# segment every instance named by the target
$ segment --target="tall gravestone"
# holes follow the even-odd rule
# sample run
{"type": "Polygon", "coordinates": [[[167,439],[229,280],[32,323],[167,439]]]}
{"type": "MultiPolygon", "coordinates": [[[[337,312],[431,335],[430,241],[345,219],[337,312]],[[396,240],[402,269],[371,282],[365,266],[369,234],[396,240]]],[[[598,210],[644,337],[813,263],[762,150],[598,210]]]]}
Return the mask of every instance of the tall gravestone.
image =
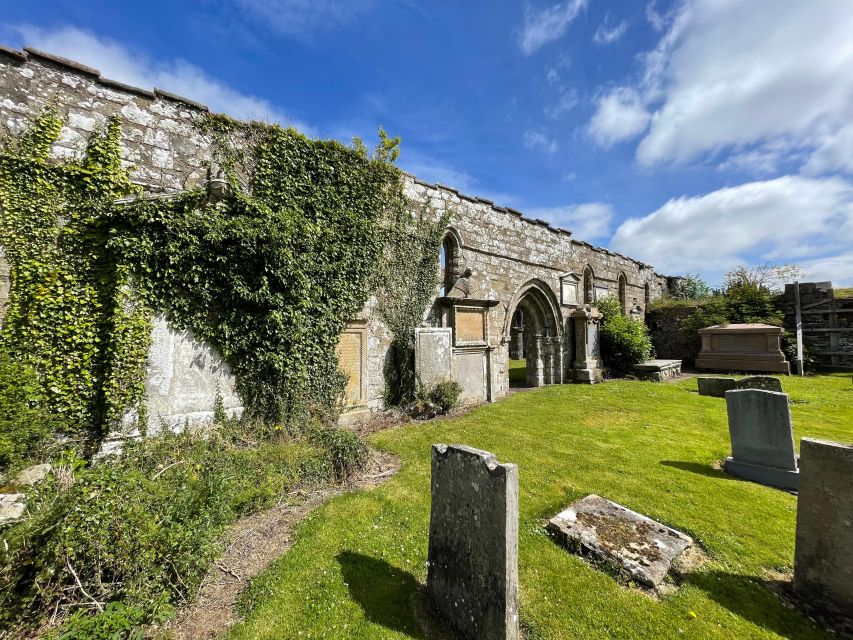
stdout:
{"type": "Polygon", "coordinates": [[[853,617],[853,446],[806,438],[801,439],[801,474],[798,498],[794,578],[794,588],[798,595],[820,607],[853,617]]]}
{"type": "Polygon", "coordinates": [[[787,394],[761,390],[729,390],[725,394],[732,449],[732,456],[726,459],[724,467],[727,473],[762,484],[790,490],[797,490],[799,474],[794,444],[792,422],[787,394]]]}
{"type": "Polygon", "coordinates": [[[500,464],[492,453],[460,445],[435,444],[432,449],[431,504],[429,539],[427,589],[437,608],[462,638],[473,640],[516,640],[519,634],[518,617],[518,470],[515,464],[500,464]]]}

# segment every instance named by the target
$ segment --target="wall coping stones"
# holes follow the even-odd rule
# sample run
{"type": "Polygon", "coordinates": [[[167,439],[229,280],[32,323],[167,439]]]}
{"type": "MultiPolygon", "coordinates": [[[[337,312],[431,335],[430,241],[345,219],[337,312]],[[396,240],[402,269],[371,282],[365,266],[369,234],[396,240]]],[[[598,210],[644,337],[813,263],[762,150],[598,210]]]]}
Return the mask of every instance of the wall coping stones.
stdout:
{"type": "Polygon", "coordinates": [[[16,49],[0,45],[0,53],[12,58],[17,62],[21,63],[27,61],[27,55],[25,52],[16,50],[16,49]]]}
{"type": "Polygon", "coordinates": [[[159,88],[154,87],[154,92],[157,97],[163,98],[188,105],[202,111],[208,112],[210,110],[207,106],[192,100],[167,91],[159,88]]]}
{"type": "Polygon", "coordinates": [[[23,47],[24,52],[30,56],[43,59],[58,65],[69,68],[78,72],[97,78],[101,76],[101,72],[94,68],[75,61],[34,48],[30,47],[23,47]]]}
{"type": "Polygon", "coordinates": [[[141,88],[130,85],[101,76],[98,79],[98,83],[105,86],[135,94],[152,100],[156,99],[156,95],[154,91],[141,88]]]}

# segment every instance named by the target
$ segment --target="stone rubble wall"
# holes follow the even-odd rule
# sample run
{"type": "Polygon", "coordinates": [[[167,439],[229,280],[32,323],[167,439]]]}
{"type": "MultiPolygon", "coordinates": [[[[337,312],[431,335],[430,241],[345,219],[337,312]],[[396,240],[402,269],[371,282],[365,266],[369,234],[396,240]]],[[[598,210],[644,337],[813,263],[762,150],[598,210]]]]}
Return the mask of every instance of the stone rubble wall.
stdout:
{"type": "MultiPolygon", "coordinates": [[[[819,282],[817,283],[800,283],[800,301],[802,312],[803,344],[817,357],[820,365],[845,369],[853,369],[853,298],[837,298],[831,282],[819,282]]],[[[784,326],[787,332],[796,333],[796,320],[794,286],[789,284],[785,289],[783,300],[783,307],[785,314],[784,326]]]]}
{"type": "MultiPolygon", "coordinates": [[[[81,157],[90,134],[114,114],[121,116],[123,164],[134,169],[131,177],[149,193],[174,193],[206,183],[212,150],[211,144],[193,125],[207,113],[207,107],[163,90],[131,87],[103,77],[95,69],[33,49],[16,50],[0,47],[0,131],[17,135],[45,105],[57,106],[66,123],[51,154],[58,159],[81,157]]],[[[507,390],[508,328],[519,288],[535,279],[559,307],[558,327],[565,329],[571,307],[559,305],[560,277],[573,272],[582,279],[585,267],[593,268],[596,287],[606,287],[613,296],[617,295],[619,274],[627,277],[626,299],[630,308],[645,309],[647,301],[659,298],[668,282],[649,265],[574,238],[571,233],[481,198],[467,196],[449,187],[427,184],[407,175],[406,190],[415,200],[431,199],[439,215],[448,206],[452,212],[450,225],[462,236],[464,266],[473,270],[471,298],[492,298],[501,302],[489,310],[489,345],[493,349],[491,397],[498,397],[507,390]]],[[[376,299],[370,299],[359,319],[368,321],[368,408],[382,409],[384,394],[384,366],[391,335],[374,311],[376,299]]],[[[199,393],[193,405],[169,415],[169,421],[211,410],[214,398],[199,393]]],[[[233,377],[221,377],[222,393],[230,398],[234,391],[233,377]]],[[[157,341],[169,331],[155,332],[152,353],[169,351],[157,341]]],[[[191,362],[173,364],[190,376],[191,362]]],[[[152,398],[157,390],[149,383],[148,392],[152,398]]],[[[434,308],[426,315],[436,321],[434,308]]]]}
{"type": "Polygon", "coordinates": [[[656,357],[664,359],[680,359],[684,363],[692,366],[701,349],[701,344],[698,333],[688,334],[684,332],[682,323],[687,319],[697,310],[698,306],[669,306],[651,310],[646,313],[646,323],[649,328],[656,357]]]}

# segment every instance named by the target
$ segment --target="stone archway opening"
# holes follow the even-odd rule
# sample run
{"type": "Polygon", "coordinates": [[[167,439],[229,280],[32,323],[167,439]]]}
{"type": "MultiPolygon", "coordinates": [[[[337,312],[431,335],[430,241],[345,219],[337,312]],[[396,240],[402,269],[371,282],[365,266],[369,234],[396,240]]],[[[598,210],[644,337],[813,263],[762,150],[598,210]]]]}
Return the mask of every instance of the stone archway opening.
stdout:
{"type": "Polygon", "coordinates": [[[551,305],[543,292],[536,287],[530,287],[521,296],[511,317],[509,336],[509,379],[510,387],[538,387],[548,384],[560,382],[560,362],[561,344],[558,327],[558,321],[551,305]]]}

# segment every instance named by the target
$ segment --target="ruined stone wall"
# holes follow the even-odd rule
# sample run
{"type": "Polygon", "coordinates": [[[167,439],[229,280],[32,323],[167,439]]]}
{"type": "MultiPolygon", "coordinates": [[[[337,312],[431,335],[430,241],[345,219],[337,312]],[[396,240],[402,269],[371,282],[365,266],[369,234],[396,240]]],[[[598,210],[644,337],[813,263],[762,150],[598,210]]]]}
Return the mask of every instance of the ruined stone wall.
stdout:
{"type": "MultiPolygon", "coordinates": [[[[822,366],[845,369],[853,369],[853,298],[837,297],[831,282],[819,282],[817,283],[800,283],[800,299],[803,335],[803,342],[822,366]]],[[[785,314],[784,326],[786,330],[792,333],[796,333],[796,319],[794,285],[788,284],[785,289],[782,303],[785,314]]]]}
{"type": "MultiPolygon", "coordinates": [[[[204,106],[160,89],[135,88],[102,77],[97,70],[33,49],[17,51],[0,47],[0,126],[12,135],[25,129],[28,120],[49,104],[57,105],[66,123],[52,153],[57,158],[80,157],[92,131],[114,113],[121,116],[123,137],[122,148],[124,165],[135,167],[131,178],[150,193],[174,193],[206,183],[212,145],[193,125],[208,110],[204,106]]],[[[449,206],[452,226],[461,237],[464,266],[472,270],[470,297],[499,301],[488,312],[488,343],[492,350],[489,368],[490,399],[500,396],[507,388],[508,327],[520,287],[535,280],[557,305],[559,333],[565,331],[571,306],[560,304],[560,277],[573,273],[582,279],[587,265],[593,269],[596,286],[617,296],[619,274],[625,274],[627,306],[640,312],[666,288],[666,279],[654,272],[651,266],[574,238],[571,233],[483,199],[467,196],[449,187],[426,184],[410,176],[406,178],[406,191],[417,200],[431,199],[439,213],[449,206]]],[[[363,408],[380,409],[383,403],[385,358],[392,336],[373,311],[376,300],[369,301],[358,320],[367,327],[366,401],[363,408]]],[[[213,399],[199,396],[194,405],[169,414],[172,421],[181,415],[209,411],[213,399]]],[[[152,353],[170,351],[158,341],[169,335],[168,331],[155,332],[152,353]]],[[[233,393],[233,378],[219,376],[225,394],[233,393]]],[[[149,397],[158,392],[153,371],[148,382],[149,397]]],[[[571,364],[570,341],[566,341],[563,367],[571,364]]],[[[434,325],[443,321],[433,308],[428,315],[434,325]]],[[[188,376],[191,363],[174,363],[176,367],[186,367],[188,376]]]]}
{"type": "Polygon", "coordinates": [[[656,357],[663,359],[675,359],[682,360],[685,364],[692,365],[700,352],[701,344],[698,333],[686,334],[683,328],[683,322],[695,313],[699,306],[668,306],[648,311],[645,320],[649,328],[656,357]]]}

